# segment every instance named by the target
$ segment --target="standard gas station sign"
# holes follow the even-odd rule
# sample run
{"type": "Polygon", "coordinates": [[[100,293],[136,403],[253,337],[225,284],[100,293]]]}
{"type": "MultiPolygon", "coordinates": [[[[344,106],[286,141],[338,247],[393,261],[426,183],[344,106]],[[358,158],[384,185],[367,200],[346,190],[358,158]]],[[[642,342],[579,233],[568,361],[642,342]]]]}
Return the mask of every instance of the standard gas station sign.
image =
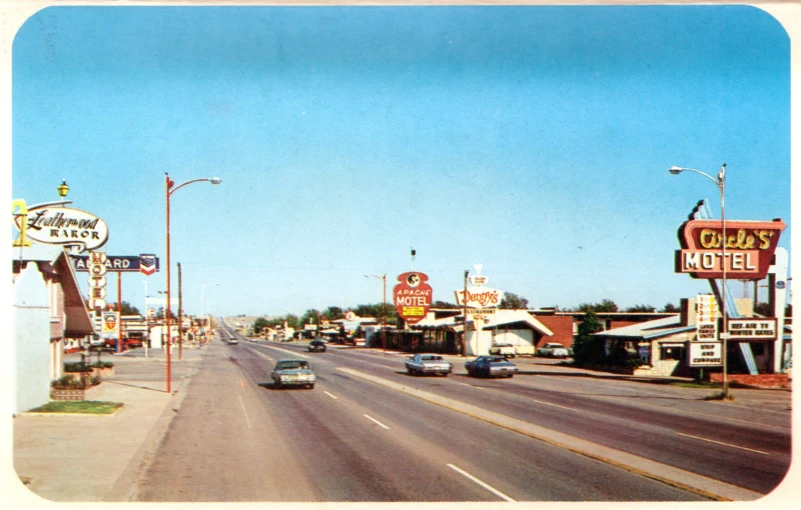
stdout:
{"type": "MultiPolygon", "coordinates": [[[[112,272],[142,272],[146,274],[151,274],[159,269],[159,259],[153,255],[145,254],[134,256],[119,256],[105,255],[104,265],[107,271],[112,272]]],[[[90,270],[90,265],[91,261],[89,256],[71,256],[73,263],[73,267],[76,272],[86,272],[90,270]]]]}

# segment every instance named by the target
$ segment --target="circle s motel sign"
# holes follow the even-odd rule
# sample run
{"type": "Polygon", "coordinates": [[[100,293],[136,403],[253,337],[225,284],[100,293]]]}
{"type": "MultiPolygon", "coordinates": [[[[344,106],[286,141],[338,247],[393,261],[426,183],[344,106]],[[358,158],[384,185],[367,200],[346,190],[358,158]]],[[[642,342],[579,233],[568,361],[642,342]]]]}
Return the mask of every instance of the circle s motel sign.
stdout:
{"type": "Polygon", "coordinates": [[[407,272],[398,275],[397,279],[399,283],[394,287],[393,294],[393,300],[398,314],[407,324],[415,324],[425,318],[428,312],[432,302],[433,292],[432,288],[427,284],[428,276],[420,272],[407,272]]]}

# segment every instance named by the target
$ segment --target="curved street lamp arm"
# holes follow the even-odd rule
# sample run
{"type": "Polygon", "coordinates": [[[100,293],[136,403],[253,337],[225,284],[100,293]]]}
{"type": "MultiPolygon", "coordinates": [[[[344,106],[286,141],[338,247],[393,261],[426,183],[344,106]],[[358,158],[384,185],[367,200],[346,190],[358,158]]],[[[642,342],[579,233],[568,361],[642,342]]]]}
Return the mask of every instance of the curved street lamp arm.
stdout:
{"type": "Polygon", "coordinates": [[[685,171],[689,171],[694,172],[703,176],[712,181],[716,186],[721,187],[723,186],[723,182],[702,171],[696,169],[683,167],[677,167],[678,173],[685,171]]]}
{"type": "Polygon", "coordinates": [[[211,178],[197,178],[199,179],[195,179],[187,181],[171,189],[169,193],[171,195],[176,191],[182,187],[192,183],[199,182],[207,181],[211,181],[211,178]]]}

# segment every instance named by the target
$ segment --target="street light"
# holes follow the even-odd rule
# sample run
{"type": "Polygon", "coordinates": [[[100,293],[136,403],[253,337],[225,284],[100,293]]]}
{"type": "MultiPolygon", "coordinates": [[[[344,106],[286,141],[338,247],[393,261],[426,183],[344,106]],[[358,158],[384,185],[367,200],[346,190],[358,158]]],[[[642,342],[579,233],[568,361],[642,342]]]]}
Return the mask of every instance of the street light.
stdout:
{"type": "Polygon", "coordinates": [[[386,315],[385,311],[386,299],[386,273],[381,276],[364,274],[364,276],[368,278],[376,278],[382,280],[383,293],[382,306],[382,327],[381,331],[382,345],[382,349],[385,353],[386,349],[386,335],[385,331],[386,323],[386,315]]]}
{"type": "MultiPolygon", "coordinates": [[[[206,285],[207,284],[203,283],[201,285],[201,313],[200,315],[205,324],[204,302],[204,289],[206,285]]],[[[208,285],[212,286],[218,286],[221,284],[217,283],[213,283],[208,285]]]]}
{"type": "Polygon", "coordinates": [[[171,394],[171,326],[170,279],[170,214],[170,199],[171,195],[181,188],[191,183],[207,181],[215,185],[221,183],[221,179],[216,177],[193,179],[176,186],[174,182],[170,180],[168,173],[165,172],[166,215],[166,260],[167,268],[166,272],[167,284],[166,322],[167,328],[167,359],[166,380],[167,392],[171,394]]]}
{"type": "Polygon", "coordinates": [[[677,175],[685,171],[693,172],[701,175],[713,182],[719,189],[720,193],[721,215],[722,239],[721,246],[722,286],[720,295],[722,319],[722,332],[719,332],[719,338],[722,342],[722,368],[723,372],[722,377],[722,392],[724,400],[728,398],[727,361],[727,344],[728,336],[726,302],[726,245],[727,239],[726,234],[725,211],[725,174],[726,164],[724,163],[721,167],[720,171],[716,178],[706,173],[696,169],[674,166],[669,167],[669,173],[673,175],[677,175]]]}

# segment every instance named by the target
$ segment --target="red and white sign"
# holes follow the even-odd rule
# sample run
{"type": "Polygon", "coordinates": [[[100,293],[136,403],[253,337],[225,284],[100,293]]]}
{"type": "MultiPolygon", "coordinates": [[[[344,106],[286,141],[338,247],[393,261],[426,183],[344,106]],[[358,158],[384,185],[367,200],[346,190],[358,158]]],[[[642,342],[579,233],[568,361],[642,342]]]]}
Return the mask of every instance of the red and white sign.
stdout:
{"type": "Polygon", "coordinates": [[[400,275],[397,278],[399,282],[394,288],[393,293],[393,300],[398,314],[407,324],[414,324],[426,317],[432,302],[433,292],[431,287],[427,283],[428,277],[426,274],[418,272],[408,272],[400,275]]]}
{"type": "Polygon", "coordinates": [[[455,291],[455,295],[457,302],[460,306],[465,306],[473,308],[499,307],[503,297],[503,291],[482,286],[464,288],[455,291]]]}
{"type": "Polygon", "coordinates": [[[106,261],[107,263],[107,255],[103,252],[90,252],[88,256],[88,270],[89,274],[88,289],[89,294],[88,299],[88,310],[102,309],[106,304],[105,300],[106,294],[106,285],[107,281],[105,276],[107,272],[106,261]]]}
{"type": "Polygon", "coordinates": [[[726,221],[725,262],[722,222],[715,220],[691,220],[681,225],[678,234],[682,249],[676,251],[676,272],[689,274],[694,278],[717,279],[722,278],[724,266],[728,279],[760,280],[765,278],[769,270],[781,233],[786,226],[780,219],[770,221],[726,221]]]}

